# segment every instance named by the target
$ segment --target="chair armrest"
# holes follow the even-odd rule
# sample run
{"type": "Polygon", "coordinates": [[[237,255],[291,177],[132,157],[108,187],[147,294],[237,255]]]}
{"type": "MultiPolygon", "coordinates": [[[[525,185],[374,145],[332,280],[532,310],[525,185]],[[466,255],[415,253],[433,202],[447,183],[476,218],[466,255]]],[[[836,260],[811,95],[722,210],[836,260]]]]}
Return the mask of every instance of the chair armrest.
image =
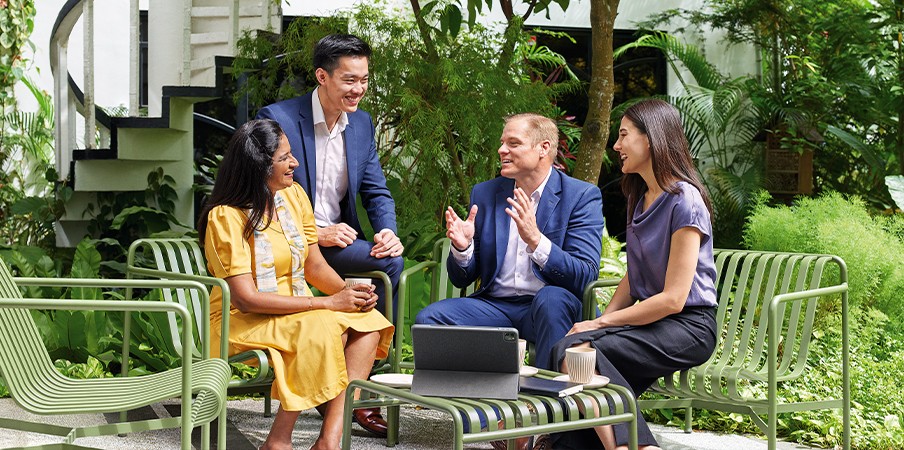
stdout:
{"type": "Polygon", "coordinates": [[[605,278],[592,281],[586,285],[583,291],[583,309],[582,316],[583,320],[590,320],[595,318],[595,312],[596,304],[594,296],[594,289],[605,287],[613,287],[618,285],[622,279],[618,278],[605,278]]]}
{"type": "MultiPolygon", "coordinates": [[[[792,303],[816,297],[822,297],[834,294],[842,294],[842,307],[845,317],[848,307],[848,285],[845,280],[838,284],[824,287],[780,294],[774,296],[767,305],[768,323],[767,335],[769,336],[767,346],[767,378],[770,398],[774,398],[776,386],[778,380],[777,373],[779,338],[780,331],[776,328],[780,318],[779,315],[785,310],[779,306],[786,303],[792,303]]],[[[843,341],[847,343],[849,331],[846,316],[842,324],[843,341]]],[[[848,345],[843,343],[843,359],[847,359],[849,355],[848,345]]],[[[792,373],[792,378],[798,375],[792,373]]]]}
{"type": "Polygon", "coordinates": [[[257,374],[253,379],[242,381],[255,384],[264,382],[270,375],[271,369],[269,363],[269,358],[264,351],[255,349],[239,353],[228,358],[228,362],[243,362],[252,360],[257,361],[259,369],[257,374]]]}
{"type": "Polygon", "coordinates": [[[401,361],[401,351],[404,340],[405,329],[405,325],[408,314],[408,278],[417,273],[435,268],[438,264],[436,261],[425,261],[416,264],[402,271],[400,277],[398,292],[398,314],[395,326],[395,333],[394,340],[395,351],[392,356],[391,365],[392,372],[399,372],[401,361]]]}

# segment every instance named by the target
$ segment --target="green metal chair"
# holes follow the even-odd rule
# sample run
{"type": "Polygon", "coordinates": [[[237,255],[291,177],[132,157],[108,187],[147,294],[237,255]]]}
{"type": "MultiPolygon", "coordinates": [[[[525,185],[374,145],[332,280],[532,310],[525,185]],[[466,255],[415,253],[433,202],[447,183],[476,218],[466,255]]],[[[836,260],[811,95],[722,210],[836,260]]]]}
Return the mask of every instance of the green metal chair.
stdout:
{"type": "MultiPolygon", "coordinates": [[[[192,281],[211,287],[219,287],[222,291],[222,320],[220,334],[219,355],[228,355],[228,341],[230,298],[230,291],[228,285],[224,280],[208,275],[204,255],[198,244],[197,238],[146,238],[134,241],[129,249],[127,261],[127,276],[192,281]]],[[[271,417],[271,387],[273,376],[267,353],[260,350],[251,350],[228,357],[229,362],[249,363],[260,367],[257,376],[251,379],[231,379],[229,386],[229,394],[262,393],[265,399],[264,410],[265,417],[271,417]]],[[[195,292],[182,289],[163,290],[163,297],[168,301],[175,301],[192,311],[201,311],[200,299],[195,292]]],[[[352,276],[379,278],[392,292],[390,279],[384,272],[363,272],[352,276]]],[[[209,314],[205,311],[192,314],[196,327],[209,326],[209,314]]],[[[391,370],[393,357],[375,366],[374,371],[382,371],[391,370]]],[[[390,318],[393,305],[392,298],[387,298],[384,314],[390,318]]],[[[171,322],[170,329],[174,333],[178,328],[176,322],[171,322]]],[[[220,436],[217,442],[225,442],[225,436],[220,436]]],[[[225,421],[225,411],[223,411],[221,421],[225,421]]],[[[179,348],[172,349],[182,354],[179,348]]],[[[196,340],[200,340],[200,336],[196,334],[196,340]]],[[[196,347],[202,343],[196,342],[196,347]]]]}
{"type": "MultiPolygon", "coordinates": [[[[191,450],[191,432],[194,427],[202,425],[202,448],[209,449],[209,422],[225,410],[226,388],[230,375],[229,366],[222,359],[183,359],[181,368],[144,376],[127,378],[73,379],[63,376],[55,369],[29,310],[89,310],[165,312],[178,316],[185,324],[183,334],[179,337],[182,347],[192,346],[193,327],[188,310],[180,305],[168,302],[101,300],[26,299],[21,296],[18,286],[98,287],[116,287],[150,289],[161,288],[195,289],[206,299],[206,289],[201,284],[179,281],[59,279],[13,278],[4,263],[0,260],[0,373],[14,400],[24,409],[35,414],[50,415],[119,412],[146,406],[169,398],[182,398],[181,416],[74,428],[33,422],[14,418],[0,419],[0,427],[64,437],[63,443],[43,448],[76,449],[86,448],[73,444],[74,440],[81,437],[110,435],[167,428],[181,428],[181,449],[191,450]]],[[[225,431],[225,422],[219,422],[220,429],[225,431]]],[[[199,355],[206,356],[206,350],[202,348],[199,355]]]]}
{"type": "Polygon", "coordinates": [[[736,250],[716,250],[718,306],[717,319],[719,333],[716,350],[709,360],[700,366],[661,379],[650,389],[669,398],[638,401],[640,409],[686,408],[685,431],[690,432],[693,407],[745,414],[767,435],[769,450],[776,449],[777,414],[808,410],[838,408],[842,410],[844,428],[843,449],[850,449],[850,370],[847,273],[845,263],[837,256],[736,250]],[[776,395],[778,383],[791,382],[813,368],[807,364],[810,343],[818,304],[839,296],[842,331],[842,398],[804,402],[779,404],[776,395]],[[765,385],[767,393],[764,399],[746,387],[751,384],[765,385]]]}

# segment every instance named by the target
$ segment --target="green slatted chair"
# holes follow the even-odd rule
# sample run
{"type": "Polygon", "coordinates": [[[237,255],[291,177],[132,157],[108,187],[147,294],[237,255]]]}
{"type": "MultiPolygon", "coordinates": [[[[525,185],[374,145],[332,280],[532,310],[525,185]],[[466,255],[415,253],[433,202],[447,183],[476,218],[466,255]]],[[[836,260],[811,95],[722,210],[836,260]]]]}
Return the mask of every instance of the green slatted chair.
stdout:
{"type": "MultiPolygon", "coordinates": [[[[225,280],[208,276],[204,255],[198,244],[197,238],[147,238],[136,240],[130,247],[127,260],[127,277],[145,277],[165,279],[194,281],[210,287],[218,287],[223,291],[221,340],[218,344],[220,355],[228,355],[228,340],[230,297],[229,287],[225,280]]],[[[271,386],[273,379],[273,373],[270,369],[268,353],[261,350],[251,350],[228,357],[229,362],[249,363],[260,368],[256,377],[249,379],[234,379],[230,381],[229,394],[262,393],[265,398],[264,413],[266,417],[271,417],[271,386]]],[[[194,311],[199,311],[199,297],[193,292],[180,289],[175,289],[162,292],[166,301],[175,301],[194,311]]],[[[384,272],[365,272],[350,275],[363,277],[378,278],[387,286],[392,286],[389,278],[384,272]]],[[[208,313],[192,314],[196,327],[209,325],[208,313]]],[[[384,363],[378,363],[374,370],[381,371],[391,370],[394,358],[390,357],[384,363]]],[[[384,314],[390,318],[393,305],[392,298],[387,298],[384,314]]],[[[175,323],[170,323],[171,332],[177,330],[175,323]]],[[[175,348],[173,350],[181,353],[181,349],[175,348]]],[[[226,438],[222,438],[217,442],[224,442],[226,438]]]]}
{"type": "MultiPolygon", "coordinates": [[[[127,378],[71,379],[56,371],[29,310],[89,310],[166,312],[179,316],[186,325],[180,338],[182,346],[192,346],[193,329],[188,310],[180,305],[168,302],[95,300],[23,299],[18,286],[96,287],[101,288],[119,287],[148,289],[161,288],[190,288],[206,294],[205,287],[196,283],[175,281],[12,278],[4,263],[0,260],[0,373],[14,400],[24,409],[35,414],[50,415],[119,412],[146,406],[170,398],[183,398],[181,416],[74,428],[33,422],[12,418],[0,419],[0,427],[64,437],[63,443],[40,448],[77,449],[87,448],[73,444],[76,438],[118,434],[167,428],[181,428],[181,449],[191,450],[191,432],[194,427],[202,425],[202,446],[209,449],[209,423],[225,409],[226,388],[230,375],[229,366],[221,359],[185,359],[181,368],[144,376],[127,378]]],[[[225,422],[219,422],[220,429],[225,431],[225,422]]]]}
{"type": "Polygon", "coordinates": [[[718,306],[717,321],[720,332],[715,352],[707,362],[697,367],[662,378],[650,390],[665,395],[667,399],[641,400],[637,405],[642,409],[686,408],[685,431],[690,432],[693,407],[745,414],[767,435],[769,450],[776,449],[777,414],[806,410],[840,408],[843,415],[844,449],[850,449],[850,371],[847,274],[844,262],[836,256],[735,250],[716,250],[718,306]],[[776,397],[777,384],[793,381],[812,368],[806,362],[819,302],[830,301],[840,295],[842,332],[842,398],[817,401],[779,404],[776,397]],[[766,387],[766,398],[754,396],[744,386],[758,384],[766,387]]]}
{"type": "MultiPolygon", "coordinates": [[[[141,277],[192,281],[200,283],[211,288],[218,287],[222,290],[222,327],[220,332],[223,339],[217,343],[220,355],[228,355],[228,340],[230,297],[230,291],[227,283],[221,279],[208,276],[204,256],[195,239],[189,238],[166,238],[162,239],[148,238],[134,241],[129,249],[127,260],[127,274],[128,278],[141,277]]],[[[268,354],[261,350],[252,350],[228,357],[229,362],[249,363],[260,367],[257,375],[250,379],[234,379],[230,381],[229,392],[233,395],[248,393],[261,393],[265,398],[265,417],[271,417],[270,396],[273,373],[270,368],[268,354]]],[[[193,311],[200,311],[199,298],[196,292],[179,289],[163,291],[164,300],[177,302],[193,311]]],[[[209,314],[205,313],[192,314],[195,327],[209,326],[209,314]]],[[[171,323],[169,332],[176,332],[179,328],[171,323]]],[[[196,347],[201,345],[200,336],[196,336],[196,347]]],[[[182,354],[181,348],[170,349],[182,354]]]]}

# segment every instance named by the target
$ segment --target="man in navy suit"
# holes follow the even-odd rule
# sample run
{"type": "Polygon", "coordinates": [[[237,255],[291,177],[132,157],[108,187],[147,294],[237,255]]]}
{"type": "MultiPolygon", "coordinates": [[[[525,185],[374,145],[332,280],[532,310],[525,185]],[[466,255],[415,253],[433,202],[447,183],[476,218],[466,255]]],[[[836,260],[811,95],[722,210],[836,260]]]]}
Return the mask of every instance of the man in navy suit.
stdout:
{"type": "Polygon", "coordinates": [[[464,287],[480,279],[480,288],[469,297],[448,299],[429,305],[416,316],[416,323],[449,324],[506,327],[515,327],[522,338],[536,343],[536,366],[549,369],[551,348],[581,318],[583,290],[586,284],[598,278],[603,223],[601,192],[597,186],[574,179],[553,168],[558,142],[558,130],[553,120],[534,114],[519,114],[507,118],[498,152],[501,160],[501,177],[475,185],[471,194],[472,208],[464,221],[449,207],[445,213],[447,236],[451,239],[452,247],[447,263],[450,278],[455,286],[464,287]]]}
{"type": "MultiPolygon", "coordinates": [[[[313,60],[318,87],[308,94],[269,105],[259,111],[257,118],[269,118],[278,122],[288,138],[292,153],[300,164],[293,177],[307,193],[313,206],[318,235],[318,245],[328,264],[342,276],[351,273],[377,270],[385,272],[391,279],[394,297],[403,265],[403,246],[397,236],[395,207],[377,155],[373,124],[369,113],[358,110],[358,104],[368,89],[370,47],[355,35],[335,34],[322,38],[315,46],[313,60]],[[375,234],[373,243],[364,239],[356,208],[356,199],[359,194],[375,234]]],[[[378,435],[386,436],[386,425],[377,409],[355,410],[354,419],[365,428],[378,435]]],[[[385,311],[386,288],[377,282],[378,308],[385,311]]]]}

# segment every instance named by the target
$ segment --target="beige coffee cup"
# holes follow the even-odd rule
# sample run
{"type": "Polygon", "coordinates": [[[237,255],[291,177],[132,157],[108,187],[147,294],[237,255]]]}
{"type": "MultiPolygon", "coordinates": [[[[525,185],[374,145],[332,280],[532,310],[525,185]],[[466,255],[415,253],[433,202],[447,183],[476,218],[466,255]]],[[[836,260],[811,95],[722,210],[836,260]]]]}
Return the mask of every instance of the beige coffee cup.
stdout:
{"type": "Polygon", "coordinates": [[[519,371],[524,363],[525,358],[527,349],[527,341],[524,339],[518,339],[519,361],[519,371]]]}
{"type": "Polygon", "coordinates": [[[345,283],[347,287],[352,288],[359,284],[364,284],[370,286],[372,285],[372,279],[368,278],[346,278],[345,283]]]}
{"type": "Polygon", "coordinates": [[[574,347],[566,349],[565,361],[568,369],[569,380],[576,383],[589,383],[594,375],[595,369],[596,349],[585,347],[574,347]]]}

